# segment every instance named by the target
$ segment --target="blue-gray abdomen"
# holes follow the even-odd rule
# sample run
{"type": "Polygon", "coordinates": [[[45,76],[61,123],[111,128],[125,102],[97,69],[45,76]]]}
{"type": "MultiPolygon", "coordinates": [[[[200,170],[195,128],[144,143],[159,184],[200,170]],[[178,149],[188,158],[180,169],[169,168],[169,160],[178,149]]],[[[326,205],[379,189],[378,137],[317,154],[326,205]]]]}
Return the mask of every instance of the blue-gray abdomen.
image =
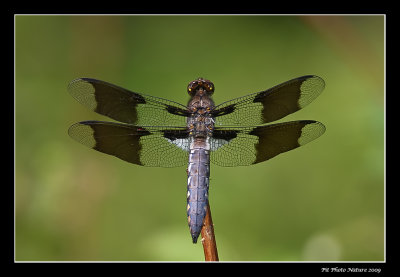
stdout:
{"type": "Polygon", "coordinates": [[[209,151],[204,148],[206,147],[191,148],[189,155],[188,178],[187,208],[188,222],[193,242],[196,243],[202,228],[204,218],[205,218],[208,200],[209,179],[210,173],[210,160],[209,151]]]}

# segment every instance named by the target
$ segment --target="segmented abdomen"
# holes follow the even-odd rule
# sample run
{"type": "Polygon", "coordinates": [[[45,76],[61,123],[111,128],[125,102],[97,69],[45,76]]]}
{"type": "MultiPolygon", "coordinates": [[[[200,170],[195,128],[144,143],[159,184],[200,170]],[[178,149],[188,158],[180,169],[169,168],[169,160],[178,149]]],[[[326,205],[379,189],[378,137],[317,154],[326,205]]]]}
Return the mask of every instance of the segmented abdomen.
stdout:
{"type": "Polygon", "coordinates": [[[196,243],[202,228],[204,218],[205,218],[208,200],[209,179],[210,173],[210,160],[209,151],[202,147],[191,149],[189,155],[187,200],[187,208],[188,222],[193,242],[196,243]]]}

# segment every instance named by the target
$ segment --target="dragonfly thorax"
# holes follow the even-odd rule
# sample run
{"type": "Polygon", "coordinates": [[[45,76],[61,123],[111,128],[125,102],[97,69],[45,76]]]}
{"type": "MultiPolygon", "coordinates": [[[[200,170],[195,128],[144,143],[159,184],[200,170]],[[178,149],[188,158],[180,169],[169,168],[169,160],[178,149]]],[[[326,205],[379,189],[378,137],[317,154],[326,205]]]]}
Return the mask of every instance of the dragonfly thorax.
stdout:
{"type": "Polygon", "coordinates": [[[214,128],[214,120],[208,113],[206,114],[195,114],[189,117],[188,118],[187,124],[189,132],[189,135],[196,138],[205,138],[211,136],[212,136],[212,132],[214,128]]]}

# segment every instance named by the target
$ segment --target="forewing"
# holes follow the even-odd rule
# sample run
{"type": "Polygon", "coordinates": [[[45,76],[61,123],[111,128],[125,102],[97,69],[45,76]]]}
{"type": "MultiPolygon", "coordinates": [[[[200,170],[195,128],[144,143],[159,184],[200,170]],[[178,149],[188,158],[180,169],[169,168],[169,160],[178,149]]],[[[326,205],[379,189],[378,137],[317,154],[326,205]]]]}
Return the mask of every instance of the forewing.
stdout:
{"type": "Polygon", "coordinates": [[[290,80],[267,90],[251,94],[225,102],[215,107],[215,109],[212,113],[215,118],[215,122],[216,126],[239,126],[237,125],[250,126],[259,125],[275,121],[282,118],[303,108],[310,103],[321,93],[325,86],[324,80],[317,76],[309,75],[290,80]]]}
{"type": "Polygon", "coordinates": [[[165,99],[142,94],[136,93],[106,82],[89,78],[80,78],[74,80],[69,84],[68,89],[69,93],[80,103],[91,110],[118,121],[135,125],[175,126],[184,126],[186,123],[187,110],[185,106],[175,102],[165,99]]]}

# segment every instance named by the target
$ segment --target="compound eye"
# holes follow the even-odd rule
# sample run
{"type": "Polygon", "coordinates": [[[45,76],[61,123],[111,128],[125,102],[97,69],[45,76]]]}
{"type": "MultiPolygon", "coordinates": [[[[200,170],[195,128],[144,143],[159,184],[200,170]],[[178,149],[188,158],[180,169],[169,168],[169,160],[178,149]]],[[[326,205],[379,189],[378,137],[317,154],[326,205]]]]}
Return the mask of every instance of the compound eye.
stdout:
{"type": "Polygon", "coordinates": [[[214,87],[212,83],[210,82],[208,82],[204,84],[204,86],[207,92],[209,92],[211,95],[214,91],[214,87]]]}
{"type": "Polygon", "coordinates": [[[197,81],[193,81],[189,83],[187,90],[189,94],[193,94],[191,93],[195,92],[196,89],[198,85],[197,81]]]}

